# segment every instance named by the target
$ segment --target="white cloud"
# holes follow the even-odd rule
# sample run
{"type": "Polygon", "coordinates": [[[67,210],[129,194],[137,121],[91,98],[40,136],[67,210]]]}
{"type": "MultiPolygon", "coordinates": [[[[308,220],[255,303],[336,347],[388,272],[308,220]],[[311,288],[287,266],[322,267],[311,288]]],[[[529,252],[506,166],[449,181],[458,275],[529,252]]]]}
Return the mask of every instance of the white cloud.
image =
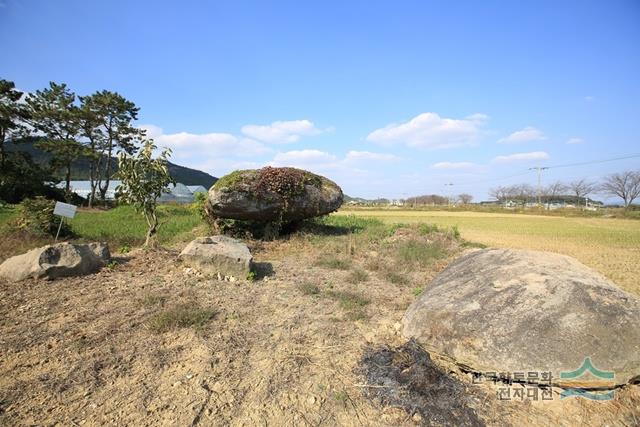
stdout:
{"type": "Polygon", "coordinates": [[[153,138],[158,146],[163,147],[167,147],[173,150],[173,155],[179,158],[187,158],[196,155],[200,158],[216,156],[234,156],[249,157],[264,154],[272,151],[263,144],[259,142],[248,138],[238,137],[228,133],[215,133],[195,134],[186,132],[182,132],[171,134],[165,134],[160,127],[153,125],[142,125],[141,128],[147,130],[147,136],[153,138]]]}
{"type": "Polygon", "coordinates": [[[540,160],[544,160],[549,159],[548,153],[541,151],[535,151],[537,152],[516,153],[509,155],[497,156],[491,161],[494,163],[508,163],[524,161],[540,160]]]}
{"type": "Polygon", "coordinates": [[[314,123],[308,120],[296,120],[292,121],[276,121],[268,125],[258,125],[252,124],[243,126],[240,132],[249,137],[261,141],[269,143],[293,143],[298,141],[304,136],[312,136],[317,135],[325,131],[330,131],[331,129],[322,130],[317,128],[314,123]]]}
{"type": "Polygon", "coordinates": [[[446,162],[441,162],[433,164],[432,168],[436,169],[451,170],[457,170],[470,169],[478,167],[478,165],[474,163],[470,162],[452,162],[444,161],[446,162]]]}
{"type": "Polygon", "coordinates": [[[567,142],[567,144],[580,144],[584,143],[584,140],[580,138],[570,138],[567,142]]]}
{"type": "Polygon", "coordinates": [[[427,112],[419,115],[406,122],[398,124],[391,124],[383,128],[375,130],[368,135],[366,139],[372,142],[388,145],[399,143],[404,144],[410,147],[429,148],[433,149],[472,145],[476,143],[489,116],[482,114],[474,114],[463,119],[442,118],[437,113],[427,112]]]}
{"type": "Polygon", "coordinates": [[[399,157],[392,154],[382,153],[378,153],[366,151],[352,151],[354,150],[348,152],[345,158],[345,161],[394,161],[399,160],[399,157]]]}
{"type": "Polygon", "coordinates": [[[283,166],[293,166],[325,164],[329,164],[335,162],[337,158],[335,156],[323,151],[312,149],[305,149],[303,150],[295,150],[281,153],[277,153],[272,162],[272,165],[283,166]]]}
{"type": "Polygon", "coordinates": [[[523,129],[515,132],[514,132],[508,136],[499,140],[498,143],[516,143],[532,141],[541,141],[547,139],[545,135],[541,131],[534,127],[528,126],[523,129]]]}

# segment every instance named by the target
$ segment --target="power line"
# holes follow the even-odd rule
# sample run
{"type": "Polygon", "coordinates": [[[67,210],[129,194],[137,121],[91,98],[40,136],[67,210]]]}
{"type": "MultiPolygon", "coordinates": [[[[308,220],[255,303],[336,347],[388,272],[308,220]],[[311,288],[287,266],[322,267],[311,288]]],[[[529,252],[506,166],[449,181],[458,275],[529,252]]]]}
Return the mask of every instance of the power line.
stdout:
{"type": "Polygon", "coordinates": [[[578,163],[564,164],[552,166],[547,167],[547,169],[551,169],[569,167],[579,166],[593,164],[603,163],[607,162],[627,159],[636,158],[640,157],[640,153],[631,155],[619,157],[607,159],[582,162],[578,163]]]}
{"type": "Polygon", "coordinates": [[[515,174],[510,175],[496,178],[492,178],[481,180],[472,181],[460,183],[456,183],[455,185],[458,186],[473,185],[491,182],[500,181],[508,179],[525,175],[529,175],[531,172],[529,171],[525,171],[527,172],[522,172],[515,174]]]}
{"type": "MultiPolygon", "coordinates": [[[[636,158],[640,158],[640,154],[633,154],[608,159],[588,161],[575,163],[564,164],[548,166],[549,167],[539,167],[544,169],[551,169],[571,167],[603,163],[614,161],[636,158]]],[[[496,178],[481,180],[471,182],[456,183],[457,186],[473,185],[485,183],[490,182],[501,181],[516,177],[530,174],[532,170],[537,170],[538,167],[530,168],[528,171],[510,175],[496,178]]]]}

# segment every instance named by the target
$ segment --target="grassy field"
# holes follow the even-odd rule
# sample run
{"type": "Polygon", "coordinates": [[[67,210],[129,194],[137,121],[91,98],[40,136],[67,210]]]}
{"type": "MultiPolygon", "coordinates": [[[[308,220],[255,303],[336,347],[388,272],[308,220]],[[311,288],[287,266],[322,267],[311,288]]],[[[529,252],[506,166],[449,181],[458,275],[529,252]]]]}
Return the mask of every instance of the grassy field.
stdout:
{"type": "Polygon", "coordinates": [[[603,274],[628,291],[640,295],[640,222],[636,220],[605,218],[590,218],[545,216],[499,213],[463,212],[396,210],[341,210],[336,215],[352,215],[376,218],[389,222],[412,223],[416,222],[433,223],[443,227],[457,226],[464,239],[490,246],[549,251],[570,255],[603,274]]]}
{"type": "MultiPolygon", "coordinates": [[[[626,219],[548,216],[499,213],[404,210],[346,209],[336,213],[349,223],[348,215],[375,218],[391,223],[431,223],[446,228],[457,227],[465,240],[491,246],[550,251],[570,255],[603,274],[628,291],[640,294],[640,221],[626,219]]],[[[108,242],[114,251],[140,245],[144,242],[146,223],[143,217],[128,206],[122,206],[108,211],[94,210],[81,210],[70,223],[77,239],[83,241],[100,240],[108,242]]],[[[206,233],[206,227],[196,213],[188,207],[172,205],[162,205],[159,210],[162,224],[159,233],[159,242],[164,245],[188,241],[199,234],[206,233]]],[[[30,240],[18,235],[11,239],[7,238],[0,242],[0,259],[49,242],[50,238],[42,238],[30,240]]],[[[0,233],[10,237],[12,219],[17,215],[17,208],[0,208],[0,233]]]]}
{"type": "MultiPolygon", "coordinates": [[[[133,246],[143,244],[147,228],[147,224],[143,216],[129,206],[120,206],[107,211],[80,211],[74,219],[70,221],[73,232],[84,239],[89,240],[103,240],[122,245],[133,246]]],[[[195,212],[187,207],[176,205],[162,205],[158,208],[161,225],[158,234],[158,239],[161,244],[174,243],[180,241],[187,241],[194,238],[193,229],[204,224],[195,212]]]]}
{"type": "MultiPolygon", "coordinates": [[[[129,206],[122,206],[109,210],[79,210],[75,218],[68,221],[74,234],[75,241],[107,241],[113,251],[125,250],[144,244],[147,227],[144,217],[129,206]]],[[[163,245],[192,240],[200,231],[206,233],[204,224],[196,212],[188,207],[176,205],[160,205],[159,214],[161,224],[158,235],[158,242],[163,245]]],[[[0,235],[6,236],[0,243],[0,259],[17,254],[38,246],[53,242],[53,238],[46,236],[33,236],[22,233],[16,233],[15,227],[13,223],[18,214],[18,207],[14,206],[0,208],[0,235]]]]}

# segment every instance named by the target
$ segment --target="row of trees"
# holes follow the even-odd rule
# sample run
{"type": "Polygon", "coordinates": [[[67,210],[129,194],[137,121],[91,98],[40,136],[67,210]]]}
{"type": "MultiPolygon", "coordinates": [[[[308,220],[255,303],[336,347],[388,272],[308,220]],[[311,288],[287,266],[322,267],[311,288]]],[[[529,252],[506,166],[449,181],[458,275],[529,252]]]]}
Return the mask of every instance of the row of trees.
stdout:
{"type": "MultiPolygon", "coordinates": [[[[145,144],[145,132],[135,127],[133,122],[137,119],[139,108],[132,102],[115,92],[104,90],[85,96],[78,96],[65,85],[51,82],[47,88],[25,95],[16,89],[13,82],[0,79],[0,163],[2,174],[0,185],[6,187],[13,181],[18,181],[26,175],[37,175],[41,183],[51,178],[51,171],[64,170],[65,194],[71,196],[70,187],[72,164],[81,157],[88,160],[91,190],[88,202],[90,207],[98,197],[104,201],[113,172],[112,158],[120,153],[132,154],[145,144]],[[29,137],[37,138],[36,146],[52,156],[51,170],[47,170],[32,162],[23,153],[9,152],[7,146],[9,142],[18,143],[29,137]]],[[[20,199],[20,194],[13,197],[20,199]]]]}
{"type": "Polygon", "coordinates": [[[409,206],[440,205],[444,205],[449,204],[449,199],[443,196],[432,194],[430,195],[425,195],[410,197],[404,200],[404,204],[409,206]]]}
{"type": "Polygon", "coordinates": [[[48,170],[37,164],[23,151],[7,151],[8,142],[15,143],[28,137],[37,137],[37,147],[52,155],[51,168],[65,170],[65,191],[67,198],[71,197],[70,187],[72,163],[82,157],[89,161],[91,190],[88,202],[91,207],[98,194],[104,202],[113,172],[113,155],[118,156],[118,177],[122,181],[117,190],[122,202],[131,204],[146,217],[148,228],[146,246],[153,240],[158,230],[157,199],[175,182],[169,174],[168,161],[171,151],[166,149],[157,157],[152,157],[157,148],[151,139],[145,138],[145,132],[132,126],[140,109],[116,92],[102,91],[90,95],[77,97],[65,84],[50,83],[49,87],[26,96],[15,88],[15,83],[0,79],[0,198],[25,180],[33,179],[29,192],[24,191],[16,198],[39,195],[47,195],[44,189],[53,178],[48,170]]]}
{"type": "Polygon", "coordinates": [[[490,189],[489,194],[492,198],[500,202],[514,201],[523,204],[536,200],[541,203],[546,203],[548,207],[553,201],[561,198],[565,200],[571,198],[576,203],[587,203],[589,195],[598,194],[621,198],[626,210],[640,195],[640,171],[626,171],[608,175],[599,183],[583,179],[577,180],[567,183],[557,181],[539,189],[527,184],[519,184],[508,186],[501,186],[490,189]]]}

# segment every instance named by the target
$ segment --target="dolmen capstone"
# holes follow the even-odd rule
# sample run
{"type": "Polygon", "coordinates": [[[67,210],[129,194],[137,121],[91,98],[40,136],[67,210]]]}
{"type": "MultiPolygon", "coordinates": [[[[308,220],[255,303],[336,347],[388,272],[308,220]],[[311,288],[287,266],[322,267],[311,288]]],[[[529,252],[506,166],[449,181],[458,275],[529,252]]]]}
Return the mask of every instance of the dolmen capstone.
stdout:
{"type": "Polygon", "coordinates": [[[237,279],[245,279],[252,270],[253,264],[252,256],[247,246],[239,240],[222,235],[198,238],[190,242],[181,253],[179,257],[182,263],[199,271],[206,274],[233,277],[237,279]]]}
{"type": "Polygon", "coordinates": [[[301,169],[286,167],[279,168],[267,167],[260,169],[235,171],[219,179],[210,189],[205,207],[207,213],[212,219],[219,218],[265,222],[279,221],[292,222],[327,214],[337,210],[343,202],[343,192],[337,184],[326,178],[301,169]]]}
{"type": "Polygon", "coordinates": [[[437,276],[418,299],[407,310],[402,320],[404,337],[416,339],[426,350],[439,354],[472,371],[480,373],[551,372],[553,385],[564,386],[575,384],[571,379],[591,367],[598,369],[608,386],[636,382],[640,377],[640,299],[618,288],[615,284],[571,257],[552,253],[505,249],[487,249],[474,251],[460,257],[437,276]],[[605,377],[602,372],[614,372],[614,378],[605,377]]]}
{"type": "Polygon", "coordinates": [[[0,277],[11,282],[17,282],[29,278],[42,278],[51,279],[70,276],[80,276],[95,273],[108,263],[110,259],[110,252],[106,243],[75,244],[63,242],[34,249],[24,254],[12,257],[4,261],[0,266],[0,277]]]}

